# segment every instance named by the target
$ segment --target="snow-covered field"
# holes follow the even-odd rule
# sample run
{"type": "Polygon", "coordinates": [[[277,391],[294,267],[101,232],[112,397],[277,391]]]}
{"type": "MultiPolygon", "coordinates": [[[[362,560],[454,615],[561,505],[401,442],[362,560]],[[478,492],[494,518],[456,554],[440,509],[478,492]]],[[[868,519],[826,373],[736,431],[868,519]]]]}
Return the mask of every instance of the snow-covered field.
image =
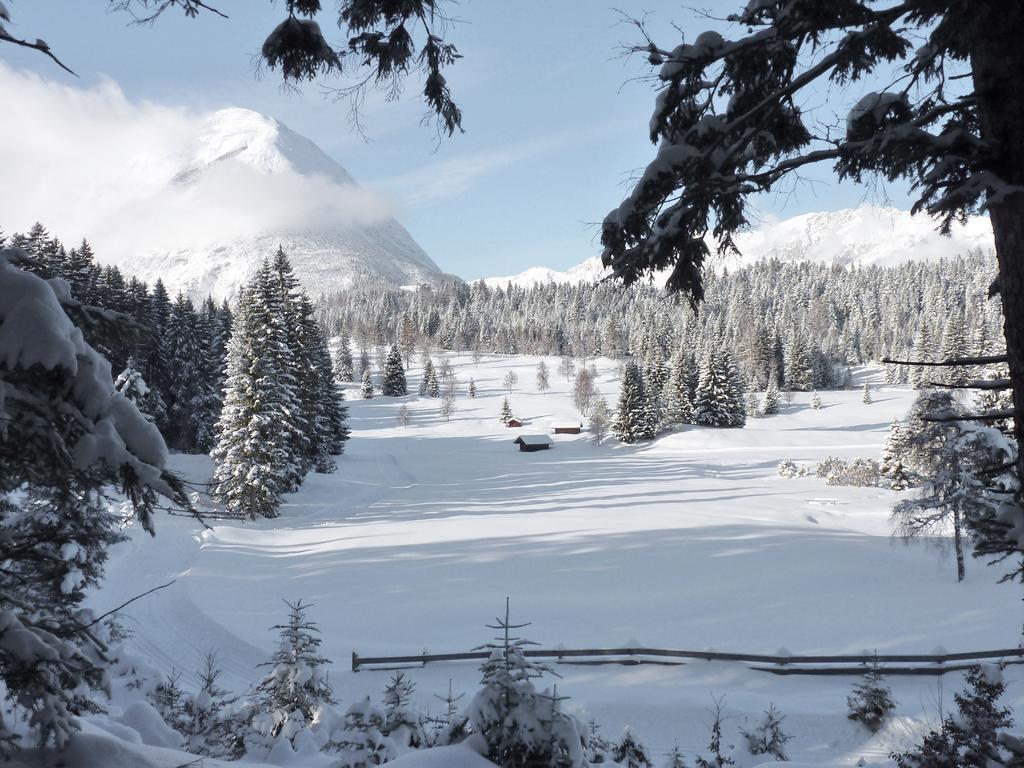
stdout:
{"type": "MultiPolygon", "coordinates": [[[[207,650],[216,649],[226,669],[225,683],[241,692],[254,682],[277,637],[267,629],[285,617],[284,599],[304,598],[324,634],[323,652],[336,661],[331,678],[342,706],[368,694],[378,698],[389,672],[348,670],[353,650],[364,656],[467,650],[491,638],[487,628],[511,596],[513,618],[534,622],[524,633],[547,647],[658,647],[775,653],[934,652],[1017,647],[1024,618],[1019,587],[996,584],[998,571],[971,560],[966,582],[958,584],[949,554],[922,541],[907,545],[890,537],[889,510],[898,494],[877,488],[830,487],[818,478],[780,479],[775,468],[782,458],[812,463],[827,456],[878,457],[889,423],[910,408],[913,391],[883,387],[875,370],[858,372],[878,382],[869,406],[859,390],[820,393],[825,407],[813,411],[802,393],[777,416],[750,420],[744,430],[687,429],[640,446],[593,445],[586,435],[557,435],[553,450],[521,454],[511,441],[520,433],[546,433],[552,420],[579,420],[555,359],[548,359],[553,389],[536,393],[533,357],[450,357],[461,391],[450,422],[439,414],[440,401],[416,396],[349,400],[352,439],[335,475],[311,475],[274,521],[222,523],[204,531],[189,518],[163,517],[155,541],[138,531],[112,554],[105,589],[91,600],[101,610],[175,577],[175,583],[124,610],[136,650],[162,670],[197,671],[207,650]],[[507,370],[519,374],[510,401],[525,427],[508,430],[497,420],[507,370]],[[409,426],[399,427],[396,413],[404,401],[412,412],[409,426]],[[464,396],[470,376],[477,382],[478,398],[464,396]]],[[[881,763],[950,707],[961,678],[892,678],[898,716],[875,738],[846,719],[846,697],[853,677],[780,677],[733,664],[694,661],[680,666],[557,666],[567,709],[598,721],[612,738],[628,723],[658,759],[677,741],[688,757],[705,747],[712,697],[725,697],[727,742],[737,744],[737,730],[773,703],[786,715],[790,758],[807,766],[853,765],[861,758],[881,763]]],[[[446,663],[411,671],[422,706],[438,709],[433,695],[453,687],[471,696],[479,679],[475,663],[446,663]]],[[[198,484],[207,481],[211,466],[205,457],[178,456],[174,465],[198,484]]],[[[617,391],[614,362],[599,359],[599,388],[612,405],[617,391]]],[[[1018,667],[1009,667],[1008,704],[1024,700],[1018,667]]],[[[737,747],[740,767],[761,764],[737,747]]],[[[410,371],[410,391],[416,391],[418,368],[410,371]]]]}

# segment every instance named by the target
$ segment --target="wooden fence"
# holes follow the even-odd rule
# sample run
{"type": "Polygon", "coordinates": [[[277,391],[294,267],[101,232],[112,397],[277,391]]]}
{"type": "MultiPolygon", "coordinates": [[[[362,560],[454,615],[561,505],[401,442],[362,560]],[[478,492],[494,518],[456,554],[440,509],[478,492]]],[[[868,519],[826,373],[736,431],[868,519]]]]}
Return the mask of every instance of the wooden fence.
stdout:
{"type": "MultiPolygon", "coordinates": [[[[979,662],[990,660],[1001,660],[1015,664],[1024,663],[1024,648],[944,654],[897,654],[786,656],[647,648],[617,648],[613,649],[528,649],[524,651],[525,657],[551,659],[563,664],[596,665],[606,664],[635,665],[645,664],[684,665],[686,660],[720,661],[746,663],[751,669],[782,675],[860,675],[862,665],[876,661],[883,666],[886,675],[938,675],[967,669],[979,662]]],[[[437,662],[485,660],[490,655],[488,651],[396,656],[365,657],[352,653],[352,672],[364,669],[391,669],[437,662]]]]}

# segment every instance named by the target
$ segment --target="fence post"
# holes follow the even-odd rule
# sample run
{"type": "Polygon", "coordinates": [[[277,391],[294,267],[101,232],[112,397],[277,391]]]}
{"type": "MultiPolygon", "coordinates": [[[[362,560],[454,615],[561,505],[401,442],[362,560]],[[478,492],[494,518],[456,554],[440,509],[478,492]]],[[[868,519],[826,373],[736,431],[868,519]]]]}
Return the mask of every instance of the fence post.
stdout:
{"type": "Polygon", "coordinates": [[[353,651],[352,654],[352,672],[358,672],[359,661],[357,652],[353,651]]]}

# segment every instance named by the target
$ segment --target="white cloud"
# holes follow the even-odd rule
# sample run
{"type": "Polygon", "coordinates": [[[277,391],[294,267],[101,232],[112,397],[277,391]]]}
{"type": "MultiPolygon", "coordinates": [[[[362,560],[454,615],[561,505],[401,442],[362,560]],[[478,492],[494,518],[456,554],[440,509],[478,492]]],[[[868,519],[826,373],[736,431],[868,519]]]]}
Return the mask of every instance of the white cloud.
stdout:
{"type": "MultiPolygon", "coordinates": [[[[391,216],[391,207],[378,196],[334,174],[327,158],[292,133],[282,142],[289,157],[299,157],[301,174],[281,163],[273,140],[260,144],[246,134],[247,124],[217,134],[221,155],[237,152],[232,157],[201,168],[210,148],[211,113],[130,100],[112,80],[87,89],[64,86],[25,72],[15,71],[0,63],[0,87],[7,109],[0,126],[0,225],[6,232],[23,231],[38,219],[69,245],[86,236],[102,260],[125,263],[133,253],[195,248],[271,232],[366,225],[391,216]],[[199,167],[200,172],[183,183],[179,174],[199,167]],[[207,140],[197,145],[199,135],[207,140]]],[[[257,131],[273,125],[250,112],[257,131]]]]}

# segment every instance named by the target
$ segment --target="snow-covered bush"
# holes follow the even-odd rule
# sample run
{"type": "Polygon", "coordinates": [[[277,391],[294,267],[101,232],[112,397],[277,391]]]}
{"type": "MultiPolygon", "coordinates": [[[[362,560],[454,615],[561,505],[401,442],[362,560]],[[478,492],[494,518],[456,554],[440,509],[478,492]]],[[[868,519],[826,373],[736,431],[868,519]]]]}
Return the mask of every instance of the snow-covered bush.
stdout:
{"type": "Polygon", "coordinates": [[[748,749],[752,755],[769,755],[780,761],[788,760],[783,747],[791,738],[782,730],[782,722],[784,717],[772,704],[758,723],[750,730],[741,730],[741,733],[746,741],[748,749]]]}
{"type": "Polygon", "coordinates": [[[876,460],[867,458],[857,458],[850,461],[835,457],[828,457],[816,466],[816,476],[825,479],[827,484],[831,486],[845,486],[868,487],[877,486],[880,478],[879,464],[876,460]]]}
{"type": "Polygon", "coordinates": [[[877,732],[896,705],[890,689],[884,685],[884,676],[877,660],[865,664],[863,675],[848,698],[848,719],[862,723],[873,733],[877,732]]]}
{"type": "Polygon", "coordinates": [[[778,464],[777,473],[780,477],[790,479],[798,477],[806,476],[809,472],[807,465],[798,463],[789,459],[784,459],[778,464]]]}
{"type": "Polygon", "coordinates": [[[384,733],[386,718],[384,711],[371,703],[367,696],[364,700],[352,704],[345,713],[343,732],[328,742],[324,749],[338,754],[337,768],[363,768],[380,765],[396,757],[395,743],[384,733]]]}

